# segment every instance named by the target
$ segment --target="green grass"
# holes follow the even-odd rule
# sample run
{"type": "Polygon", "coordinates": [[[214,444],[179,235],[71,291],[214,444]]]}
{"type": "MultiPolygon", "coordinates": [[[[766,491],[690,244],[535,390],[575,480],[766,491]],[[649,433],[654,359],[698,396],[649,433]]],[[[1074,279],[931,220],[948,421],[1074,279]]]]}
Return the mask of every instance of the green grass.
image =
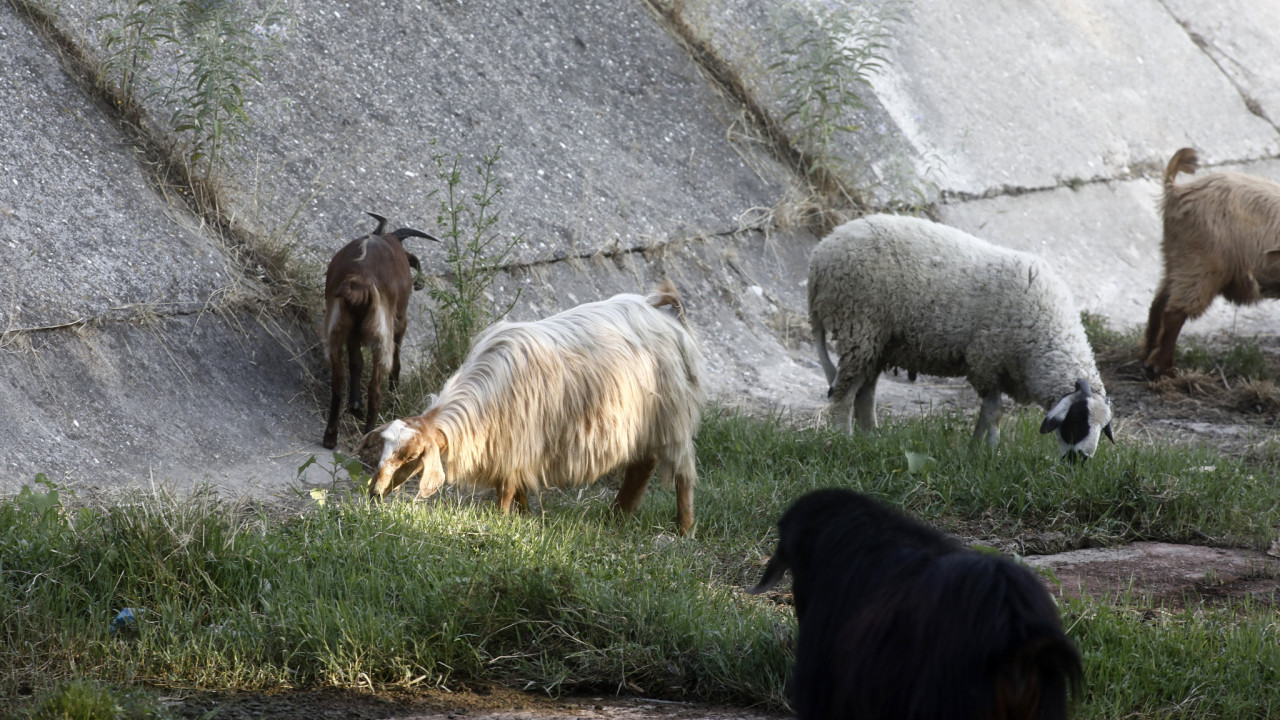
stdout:
{"type": "MultiPolygon", "coordinates": [[[[580,492],[546,492],[532,516],[501,517],[487,496],[372,505],[338,491],[289,514],[202,493],[189,497],[148,496],[114,506],[68,509],[50,486],[0,503],[0,706],[30,690],[49,698],[63,692],[68,681],[208,689],[281,689],[326,686],[445,686],[482,679],[543,692],[619,692],[781,707],[794,627],[791,610],[742,591],[758,579],[777,517],[794,498],[813,488],[841,485],[869,492],[939,525],[987,537],[1033,539],[1050,530],[1062,547],[1146,538],[1265,546],[1280,521],[1278,480],[1208,452],[1109,444],[1082,467],[1059,463],[1052,439],[1038,434],[1030,411],[1006,420],[1000,452],[969,449],[970,417],[944,416],[890,425],[881,434],[852,437],[712,412],[700,432],[696,536],[673,536],[674,493],[654,486],[634,518],[619,521],[608,514],[614,480],[580,492]],[[145,608],[136,632],[108,635],[109,622],[122,607],[145,608]],[[928,471],[908,472],[908,451],[934,458],[928,471]]],[[[1082,601],[1066,606],[1066,620],[1086,656],[1089,690],[1080,717],[1267,717],[1276,712],[1277,637],[1267,609],[1192,610],[1149,620],[1128,605],[1082,601]]]]}

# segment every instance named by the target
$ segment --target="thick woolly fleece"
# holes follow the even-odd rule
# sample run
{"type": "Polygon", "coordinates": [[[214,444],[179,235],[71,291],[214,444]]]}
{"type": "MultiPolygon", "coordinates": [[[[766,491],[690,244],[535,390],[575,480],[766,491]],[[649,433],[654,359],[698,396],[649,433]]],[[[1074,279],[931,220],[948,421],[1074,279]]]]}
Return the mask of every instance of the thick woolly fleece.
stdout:
{"type": "Polygon", "coordinates": [[[819,343],[819,352],[836,400],[891,366],[938,376],[965,377],[983,398],[998,389],[1020,403],[1035,403],[1048,410],[1076,389],[1077,380],[1086,380],[1092,391],[1089,422],[1100,428],[1110,420],[1103,384],[1071,294],[1046,261],[1031,254],[1000,248],[956,229],[917,218],[888,215],[873,215],[839,226],[812,253],[808,286],[810,315],[816,341],[823,332],[830,333],[839,357],[838,372],[819,343]]]}

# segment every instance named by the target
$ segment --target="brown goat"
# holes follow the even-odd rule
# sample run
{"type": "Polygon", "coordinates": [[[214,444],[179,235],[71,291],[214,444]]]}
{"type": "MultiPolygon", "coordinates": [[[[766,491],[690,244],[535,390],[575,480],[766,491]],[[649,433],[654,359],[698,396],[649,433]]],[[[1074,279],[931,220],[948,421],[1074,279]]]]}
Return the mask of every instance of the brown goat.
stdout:
{"type": "Polygon", "coordinates": [[[1280,298],[1280,185],[1267,179],[1238,173],[1216,173],[1179,186],[1173,183],[1178,172],[1194,173],[1198,166],[1197,152],[1191,148],[1178,149],[1166,167],[1164,182],[1162,251],[1165,271],[1151,305],[1141,359],[1148,378],[1172,374],[1176,341],[1185,320],[1199,318],[1218,295],[1237,305],[1253,304],[1264,298],[1280,298]]]}
{"type": "Polygon", "coordinates": [[[332,375],[331,398],[322,445],[327,448],[336,447],[339,415],[345,379],[342,356],[344,343],[347,350],[347,369],[350,376],[349,411],[359,416],[361,408],[360,380],[363,369],[362,346],[371,347],[373,364],[368,390],[368,406],[365,415],[364,433],[373,429],[380,406],[382,376],[389,371],[390,387],[394,391],[400,372],[400,348],[407,325],[407,303],[415,284],[411,269],[421,267],[417,257],[405,251],[402,244],[405,237],[418,237],[439,241],[434,236],[409,228],[401,228],[384,234],[386,218],[370,213],[379,223],[371,234],[353,240],[336,253],[327,268],[325,292],[325,340],[328,362],[332,375]]]}

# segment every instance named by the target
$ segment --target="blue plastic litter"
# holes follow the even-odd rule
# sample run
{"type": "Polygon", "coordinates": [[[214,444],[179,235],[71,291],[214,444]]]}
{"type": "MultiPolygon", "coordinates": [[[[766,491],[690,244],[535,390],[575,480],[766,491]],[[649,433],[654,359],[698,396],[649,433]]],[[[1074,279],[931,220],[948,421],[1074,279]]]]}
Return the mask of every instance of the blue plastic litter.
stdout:
{"type": "Polygon", "coordinates": [[[146,609],[123,608],[115,617],[111,622],[109,628],[109,634],[113,636],[122,631],[131,632],[137,632],[137,622],[141,615],[146,614],[146,609]]]}

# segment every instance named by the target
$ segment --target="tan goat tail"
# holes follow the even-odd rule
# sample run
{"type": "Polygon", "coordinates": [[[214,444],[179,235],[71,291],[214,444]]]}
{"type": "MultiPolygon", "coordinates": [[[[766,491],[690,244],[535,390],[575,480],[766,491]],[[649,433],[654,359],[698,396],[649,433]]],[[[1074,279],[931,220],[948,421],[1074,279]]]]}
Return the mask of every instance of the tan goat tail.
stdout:
{"type": "Polygon", "coordinates": [[[363,276],[353,274],[344,279],[334,295],[344,300],[350,307],[366,307],[374,300],[374,289],[363,276]]]}
{"type": "Polygon", "coordinates": [[[1180,172],[1194,174],[1199,166],[1197,151],[1192,148],[1187,147],[1178,150],[1168,163],[1164,176],[1164,184],[1166,191],[1173,187],[1176,175],[1180,172]]]}
{"type": "Polygon", "coordinates": [[[682,324],[688,326],[683,304],[676,288],[670,279],[666,279],[658,286],[654,290],[646,299],[649,304],[656,308],[671,307],[682,324]]]}

